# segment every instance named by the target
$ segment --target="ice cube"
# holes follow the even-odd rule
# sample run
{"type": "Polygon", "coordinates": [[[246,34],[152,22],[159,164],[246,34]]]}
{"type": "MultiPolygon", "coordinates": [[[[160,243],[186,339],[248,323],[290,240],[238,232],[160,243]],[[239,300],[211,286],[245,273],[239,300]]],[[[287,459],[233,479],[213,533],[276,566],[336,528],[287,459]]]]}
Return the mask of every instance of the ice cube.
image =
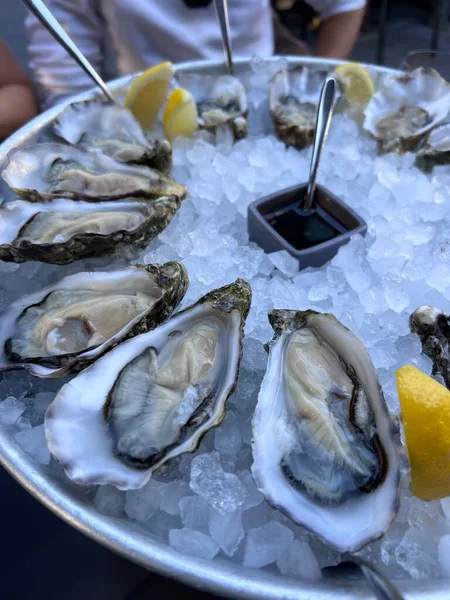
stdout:
{"type": "Polygon", "coordinates": [[[321,579],[321,570],[317,560],[307,541],[294,540],[287,548],[285,552],[277,561],[277,565],[280,571],[284,575],[294,575],[306,580],[316,580],[321,579]]]}
{"type": "Polygon", "coordinates": [[[442,571],[443,576],[450,577],[450,535],[445,535],[440,539],[438,547],[438,555],[440,564],[442,571]]]}
{"type": "Polygon", "coordinates": [[[50,404],[55,398],[55,392],[40,392],[36,394],[33,404],[33,407],[39,416],[44,417],[47,409],[50,404]]]}
{"type": "Polygon", "coordinates": [[[40,464],[47,465],[50,463],[50,455],[45,436],[44,424],[33,428],[27,428],[20,431],[14,435],[15,439],[23,451],[24,451],[40,464]]]}
{"type": "Polygon", "coordinates": [[[217,511],[212,510],[211,513],[209,523],[209,532],[211,536],[218,544],[227,556],[233,556],[244,536],[244,532],[241,519],[241,513],[238,511],[224,515],[217,511]]]}
{"type": "Polygon", "coordinates": [[[25,404],[13,397],[11,396],[0,402],[0,425],[10,426],[15,424],[23,413],[26,408],[25,404]]]}
{"type": "Polygon", "coordinates": [[[293,533],[286,527],[275,521],[271,521],[256,529],[251,529],[247,535],[243,565],[246,567],[259,568],[275,562],[283,556],[289,546],[293,541],[294,537],[293,533]]]}
{"type": "Polygon", "coordinates": [[[120,517],[124,511],[125,503],[125,493],[110,485],[100,485],[97,490],[94,500],[94,505],[101,514],[113,517],[120,517]]]}
{"type": "Polygon", "coordinates": [[[242,482],[246,488],[246,499],[243,506],[244,511],[249,509],[262,503],[264,498],[262,493],[258,490],[251,474],[249,471],[244,470],[236,473],[237,475],[242,482]]]}
{"type": "Polygon", "coordinates": [[[448,521],[450,522],[450,495],[449,497],[441,499],[441,506],[445,516],[448,521]]]}
{"type": "Polygon", "coordinates": [[[187,482],[183,481],[171,481],[161,488],[161,493],[160,509],[165,512],[171,515],[179,515],[179,504],[181,499],[189,495],[190,491],[187,482]]]}
{"type": "Polygon", "coordinates": [[[245,488],[242,483],[236,475],[223,471],[220,462],[218,453],[215,451],[210,453],[197,456],[192,460],[191,469],[190,486],[193,492],[202,497],[213,507],[223,513],[228,513],[236,510],[244,504],[246,492],[245,488]]]}
{"type": "Polygon", "coordinates": [[[225,420],[220,427],[216,429],[214,440],[214,448],[219,452],[224,454],[235,455],[238,453],[241,446],[241,437],[239,429],[235,423],[229,420],[225,420]]]}
{"type": "Polygon", "coordinates": [[[207,532],[208,530],[210,505],[205,500],[197,496],[188,496],[183,498],[179,502],[179,509],[182,521],[186,528],[201,531],[207,532]]]}
{"type": "MultiPolygon", "coordinates": [[[[412,527],[406,533],[402,540],[395,550],[395,557],[399,565],[414,579],[418,579],[437,578],[440,573],[440,567],[437,559],[429,554],[424,547],[423,543],[427,538],[426,534],[420,533],[412,527]]],[[[436,549],[434,542],[433,547],[436,549]]]]}
{"type": "Polygon", "coordinates": [[[201,532],[185,528],[186,529],[172,529],[169,533],[169,540],[170,546],[179,552],[198,558],[207,559],[212,559],[219,551],[219,547],[217,543],[207,535],[201,532]]]}
{"type": "Polygon", "coordinates": [[[403,281],[399,278],[389,274],[388,276],[384,277],[382,282],[385,298],[390,308],[397,313],[400,313],[408,307],[409,303],[409,298],[403,281]]]}
{"type": "Polygon", "coordinates": [[[293,257],[285,250],[274,252],[268,255],[269,258],[272,263],[280,272],[289,277],[292,277],[297,274],[299,267],[298,260],[293,257]]]}
{"type": "Polygon", "coordinates": [[[125,511],[129,518],[136,521],[144,523],[151,517],[160,506],[162,491],[166,484],[151,478],[148,483],[140,489],[127,491],[125,503],[125,511]]]}

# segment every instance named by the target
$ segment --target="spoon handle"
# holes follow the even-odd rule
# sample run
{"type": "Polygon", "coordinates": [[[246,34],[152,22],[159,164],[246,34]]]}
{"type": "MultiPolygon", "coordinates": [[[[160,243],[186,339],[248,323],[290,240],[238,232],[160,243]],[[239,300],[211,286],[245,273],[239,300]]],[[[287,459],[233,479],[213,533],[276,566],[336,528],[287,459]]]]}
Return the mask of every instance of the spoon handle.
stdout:
{"type": "Polygon", "coordinates": [[[403,600],[403,597],[391,582],[375,568],[372,564],[365,560],[358,557],[352,557],[351,560],[360,570],[364,576],[368,587],[375,595],[378,600],[403,600]]]}
{"type": "Polygon", "coordinates": [[[102,91],[109,100],[115,102],[111,94],[105,83],[90,63],[80,51],[52,14],[41,0],[22,0],[29,9],[39,20],[64,49],[71,55],[102,91]]]}
{"type": "Polygon", "coordinates": [[[224,49],[226,66],[229,74],[233,74],[233,67],[232,50],[230,30],[228,8],[228,0],[214,0],[215,8],[221,31],[223,48],[224,49]]]}
{"type": "Polygon", "coordinates": [[[312,157],[308,187],[303,208],[306,212],[312,208],[316,184],[317,173],[319,165],[323,145],[328,133],[333,112],[336,86],[336,80],[330,77],[325,80],[322,89],[316,119],[316,127],[314,136],[312,157]]]}

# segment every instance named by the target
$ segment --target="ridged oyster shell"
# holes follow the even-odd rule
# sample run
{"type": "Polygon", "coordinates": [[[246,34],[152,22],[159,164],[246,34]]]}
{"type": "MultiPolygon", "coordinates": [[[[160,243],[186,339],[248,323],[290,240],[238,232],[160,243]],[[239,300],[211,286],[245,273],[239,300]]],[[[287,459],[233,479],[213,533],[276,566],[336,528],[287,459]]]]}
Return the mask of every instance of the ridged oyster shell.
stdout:
{"type": "Polygon", "coordinates": [[[80,371],[122,341],[155,327],[169,316],[184,297],[189,281],[186,271],[181,263],[171,262],[163,265],[137,265],[121,270],[106,272],[83,272],[65,278],[53,285],[16,301],[2,315],[0,321],[0,370],[24,369],[40,377],[59,377],[71,372],[80,371]]]}
{"type": "Polygon", "coordinates": [[[130,197],[147,198],[175,195],[182,199],[187,193],[186,188],[159,171],[147,167],[120,163],[99,151],[87,151],[68,145],[53,143],[42,143],[16,150],[9,154],[9,163],[2,173],[2,177],[13,190],[30,201],[40,201],[63,197],[77,200],[82,199],[90,201],[121,199],[130,197]]]}
{"type": "Polygon", "coordinates": [[[432,375],[438,377],[449,390],[450,388],[450,315],[433,306],[425,305],[417,308],[410,316],[410,330],[418,335],[422,344],[422,352],[430,358],[433,362],[433,366],[432,375]]]}
{"type": "Polygon", "coordinates": [[[438,165],[450,164],[450,121],[447,121],[434,127],[425,139],[423,145],[421,145],[417,153],[417,161],[418,165],[426,170],[431,170],[433,166],[438,165]]]}
{"type": "Polygon", "coordinates": [[[80,484],[111,484],[120,489],[136,489],[142,487],[159,467],[177,455],[195,450],[202,436],[223,420],[227,398],[235,389],[242,352],[243,329],[251,301],[251,287],[243,280],[239,279],[234,283],[210,292],[193,305],[178,313],[153,331],[136,337],[118,346],[62,388],[46,413],[45,428],[49,449],[71,479],[80,484]]]}
{"type": "Polygon", "coordinates": [[[140,125],[129,110],[118,105],[106,102],[92,100],[72,104],[65,108],[54,125],[55,134],[70,144],[78,145],[87,149],[98,149],[115,160],[125,163],[143,164],[166,173],[170,171],[172,160],[172,152],[170,143],[166,140],[148,140],[140,125]]]}
{"type": "Polygon", "coordinates": [[[144,200],[135,200],[93,203],[63,199],[56,199],[51,202],[31,203],[22,200],[6,203],[0,207],[0,259],[6,261],[23,262],[27,260],[37,260],[53,264],[66,264],[78,259],[113,253],[119,244],[125,244],[141,247],[147,244],[170,223],[181,203],[177,196],[159,198],[151,202],[144,200]]]}
{"type": "Polygon", "coordinates": [[[247,135],[248,129],[247,117],[248,107],[247,92],[241,81],[236,77],[229,75],[216,76],[206,75],[184,75],[180,74],[177,79],[180,86],[189,90],[193,95],[197,104],[199,127],[215,134],[220,127],[224,126],[229,127],[235,140],[241,139],[247,135]]]}
{"type": "Polygon", "coordinates": [[[258,487],[272,504],[339,550],[353,552],[384,534],[398,511],[399,461],[397,426],[388,414],[376,373],[367,351],[361,342],[332,315],[308,311],[273,310],[268,315],[275,334],[270,349],[268,366],[260,391],[253,421],[253,475],[258,487]]]}
{"type": "Polygon", "coordinates": [[[379,88],[369,102],[365,110],[364,129],[378,140],[379,149],[384,152],[395,151],[400,153],[410,150],[414,150],[425,134],[445,120],[449,112],[450,100],[450,84],[443,79],[436,71],[430,68],[421,67],[409,73],[400,75],[389,75],[382,78],[379,88]]]}

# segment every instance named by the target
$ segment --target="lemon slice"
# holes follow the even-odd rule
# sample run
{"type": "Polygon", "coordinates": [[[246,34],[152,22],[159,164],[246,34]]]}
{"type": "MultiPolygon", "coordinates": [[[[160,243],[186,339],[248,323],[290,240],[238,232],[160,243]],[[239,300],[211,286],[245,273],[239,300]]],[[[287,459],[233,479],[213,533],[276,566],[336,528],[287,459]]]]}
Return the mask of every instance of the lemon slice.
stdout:
{"type": "Polygon", "coordinates": [[[163,62],[148,69],[134,80],[127,94],[125,101],[125,107],[129,109],[140,123],[144,129],[150,128],[154,123],[157,117],[159,111],[166,99],[169,91],[170,84],[174,75],[174,69],[172,63],[168,62],[163,62]]]}
{"type": "Polygon", "coordinates": [[[192,94],[188,91],[181,88],[178,88],[171,93],[168,100],[165,111],[163,120],[165,133],[170,142],[177,136],[190,136],[198,129],[198,116],[196,103],[192,94]]]}
{"type": "Polygon", "coordinates": [[[367,70],[361,65],[357,63],[346,63],[338,66],[335,70],[336,75],[342,84],[344,89],[344,95],[348,102],[353,103],[357,102],[360,103],[367,104],[373,95],[375,91],[373,80],[367,70]]]}
{"type": "Polygon", "coordinates": [[[406,365],[396,372],[397,386],[405,431],[405,436],[411,468],[412,491],[414,495],[424,500],[434,500],[450,496],[450,391],[445,387],[418,369],[410,365],[406,365]]]}

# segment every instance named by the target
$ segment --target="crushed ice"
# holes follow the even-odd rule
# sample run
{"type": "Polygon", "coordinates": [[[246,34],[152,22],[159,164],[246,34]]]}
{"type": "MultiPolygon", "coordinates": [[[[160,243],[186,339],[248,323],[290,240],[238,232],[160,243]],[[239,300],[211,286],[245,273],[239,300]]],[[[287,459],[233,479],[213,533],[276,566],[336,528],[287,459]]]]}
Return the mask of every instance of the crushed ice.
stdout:
{"type": "MultiPolygon", "coordinates": [[[[437,166],[431,176],[416,169],[412,154],[376,156],[375,142],[365,135],[349,117],[336,113],[322,159],[319,182],[343,199],[369,223],[366,238],[355,236],[325,268],[299,271],[297,263],[284,251],[269,255],[247,241],[246,216],[247,206],[259,197],[307,180],[311,150],[288,149],[273,136],[266,101],[267,70],[258,61],[250,78],[250,137],[232,146],[226,138],[216,144],[209,134],[198,132],[193,139],[177,139],[174,145],[174,177],[189,188],[190,194],[168,228],[139,255],[146,262],[184,261],[191,280],[184,307],[214,287],[229,283],[239,276],[248,279],[253,289],[253,305],[247,322],[242,365],[236,392],[229,400],[227,417],[221,426],[207,434],[195,456],[185,455],[154,477],[143,489],[125,493],[107,486],[97,489],[92,502],[103,515],[130,519],[180,552],[208,560],[221,553],[251,568],[275,564],[283,575],[319,579],[321,567],[339,562],[338,554],[267,504],[255,486],[249,471],[251,463],[251,418],[267,360],[263,345],[272,335],[266,312],[273,308],[312,308],[333,313],[366,344],[379,374],[390,411],[397,415],[399,408],[393,373],[407,361],[430,373],[431,361],[420,353],[420,341],[409,332],[408,315],[420,304],[432,304],[450,312],[450,168],[437,166]]],[[[418,579],[450,576],[450,498],[428,504],[411,497],[408,486],[404,485],[399,516],[384,538],[360,552],[385,568],[393,577],[418,579]]],[[[44,466],[50,462],[42,425],[45,411],[62,381],[33,379],[22,372],[1,374],[0,386],[0,426],[10,432],[22,450],[44,466]]],[[[0,262],[0,309],[5,309],[13,300],[77,271],[116,268],[127,264],[127,252],[119,259],[91,259],[63,267],[30,263],[19,265],[0,262]]],[[[60,477],[60,466],[50,463],[54,477],[60,477]]]]}

